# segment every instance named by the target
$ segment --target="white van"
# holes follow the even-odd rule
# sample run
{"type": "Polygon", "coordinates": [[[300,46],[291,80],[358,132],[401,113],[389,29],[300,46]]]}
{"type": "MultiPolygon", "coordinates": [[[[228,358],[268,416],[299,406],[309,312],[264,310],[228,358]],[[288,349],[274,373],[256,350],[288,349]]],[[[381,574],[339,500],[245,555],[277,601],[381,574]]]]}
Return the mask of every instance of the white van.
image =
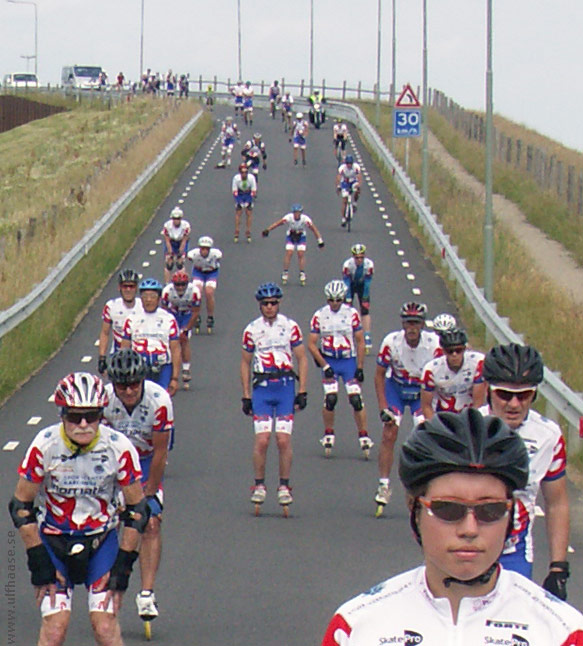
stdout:
{"type": "Polygon", "coordinates": [[[63,87],[69,87],[79,89],[100,89],[102,69],[100,66],[72,65],[70,66],[64,66],[62,69],[61,83],[63,87]]]}
{"type": "Polygon", "coordinates": [[[3,78],[3,88],[39,88],[38,78],[35,74],[27,73],[14,73],[12,74],[6,74],[3,78]]]}

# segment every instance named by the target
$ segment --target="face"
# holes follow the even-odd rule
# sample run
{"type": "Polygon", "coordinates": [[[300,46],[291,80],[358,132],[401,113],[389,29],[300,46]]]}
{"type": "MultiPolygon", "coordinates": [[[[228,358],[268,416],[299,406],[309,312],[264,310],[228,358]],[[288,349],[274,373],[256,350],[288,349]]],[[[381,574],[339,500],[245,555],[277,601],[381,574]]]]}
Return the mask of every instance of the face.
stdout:
{"type": "Polygon", "coordinates": [[[97,435],[99,423],[102,417],[102,409],[90,408],[69,408],[66,413],[62,415],[63,424],[66,436],[73,442],[80,446],[86,446],[90,444],[97,435]]]}
{"type": "Polygon", "coordinates": [[[327,302],[333,312],[337,312],[340,309],[343,302],[343,299],[327,299],[327,302]]]}
{"type": "Polygon", "coordinates": [[[121,296],[124,302],[129,303],[133,302],[135,299],[137,287],[137,283],[122,282],[119,287],[121,296]]]}
{"type": "Polygon", "coordinates": [[[172,220],[173,226],[177,228],[180,227],[181,222],[181,218],[179,217],[173,217],[172,220]]]}
{"type": "Polygon", "coordinates": [[[205,258],[209,255],[210,249],[209,247],[200,247],[200,252],[201,256],[205,258]]]}
{"type": "Polygon", "coordinates": [[[173,283],[176,290],[177,295],[181,297],[185,294],[188,283],[186,282],[180,282],[176,283],[173,283]]]}
{"type": "Polygon", "coordinates": [[[423,321],[411,321],[403,320],[403,327],[405,334],[405,339],[408,345],[415,348],[418,344],[420,339],[421,331],[424,325],[423,321]]]}
{"type": "Polygon", "coordinates": [[[362,265],[364,260],[364,254],[354,254],[353,257],[355,261],[355,264],[358,266],[362,265]]]}
{"type": "Polygon", "coordinates": [[[463,346],[456,346],[444,348],[444,352],[446,357],[446,361],[449,368],[454,371],[458,371],[462,367],[463,363],[466,346],[462,345],[463,346]]]}
{"type": "Polygon", "coordinates": [[[242,179],[246,179],[248,174],[248,168],[246,167],[240,169],[240,174],[242,179]]]}
{"type": "Polygon", "coordinates": [[[302,212],[300,211],[294,211],[293,214],[293,216],[295,220],[299,220],[301,216],[302,212]]]}
{"type": "Polygon", "coordinates": [[[515,429],[519,427],[525,419],[532,403],[536,392],[536,385],[520,385],[508,383],[491,384],[489,389],[490,397],[490,401],[492,412],[506,422],[510,428],[515,429]]]}
{"type": "Polygon", "coordinates": [[[260,301],[260,310],[264,318],[269,321],[273,320],[276,318],[279,308],[279,300],[274,298],[270,298],[260,301]]]}
{"type": "Polygon", "coordinates": [[[115,393],[120,400],[126,407],[131,409],[135,407],[139,402],[141,400],[143,387],[143,380],[129,384],[114,384],[115,393]]]}
{"type": "Polygon", "coordinates": [[[157,291],[151,290],[145,290],[140,293],[141,299],[144,310],[149,313],[154,312],[157,308],[159,303],[160,297],[157,291]]]}
{"type": "MultiPolygon", "coordinates": [[[[508,512],[499,520],[487,523],[477,521],[474,511],[469,511],[460,521],[452,522],[441,520],[422,505],[418,514],[418,525],[422,540],[424,554],[427,570],[427,583],[434,594],[444,593],[443,578],[452,577],[463,580],[469,580],[485,572],[497,559],[502,551],[508,524],[508,512]]],[[[507,500],[506,487],[500,479],[488,474],[449,473],[430,481],[426,494],[420,498],[425,501],[445,500],[473,504],[488,502],[501,502],[507,500]]],[[[483,589],[476,590],[482,586],[467,589],[468,596],[472,590],[479,594],[483,594],[483,589]]]]}

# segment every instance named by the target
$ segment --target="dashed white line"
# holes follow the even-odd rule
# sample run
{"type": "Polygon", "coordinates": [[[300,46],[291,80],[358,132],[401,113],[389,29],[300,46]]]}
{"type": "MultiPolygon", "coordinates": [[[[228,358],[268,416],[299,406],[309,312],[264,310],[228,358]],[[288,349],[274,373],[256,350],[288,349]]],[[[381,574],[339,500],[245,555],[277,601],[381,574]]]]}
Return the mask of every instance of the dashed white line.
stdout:
{"type": "Polygon", "coordinates": [[[398,250],[397,253],[398,256],[403,256],[405,255],[405,251],[403,250],[398,250]]]}
{"type": "Polygon", "coordinates": [[[90,363],[92,360],[92,356],[90,355],[84,355],[81,359],[81,363],[90,363]]]}
{"type": "Polygon", "coordinates": [[[415,275],[411,273],[410,273],[406,275],[407,279],[411,281],[415,280],[415,275]]]}
{"type": "MultiPolygon", "coordinates": [[[[383,220],[388,220],[388,216],[389,217],[387,214],[383,214],[382,217],[383,220]]],[[[390,226],[390,223],[388,223],[388,226],[390,226]]]]}
{"type": "Polygon", "coordinates": [[[413,294],[416,295],[421,295],[421,289],[417,288],[413,288],[412,291],[413,294]]]}
{"type": "Polygon", "coordinates": [[[13,451],[18,447],[19,443],[18,441],[8,441],[2,448],[3,451],[13,451]]]}
{"type": "Polygon", "coordinates": [[[54,394],[51,394],[48,398],[47,402],[53,403],[54,401],[54,394]]]}
{"type": "MultiPolygon", "coordinates": [[[[395,236],[396,234],[397,233],[393,230],[391,230],[390,233],[391,236],[395,236]]],[[[392,225],[388,224],[385,226],[389,227],[392,225]]]]}
{"type": "Polygon", "coordinates": [[[97,346],[95,347],[99,346],[100,340],[98,339],[96,339],[94,343],[94,346],[97,346]]]}
{"type": "Polygon", "coordinates": [[[156,255],[156,253],[157,253],[155,249],[151,249],[150,251],[149,249],[149,255],[152,256],[156,255]]]}
{"type": "Polygon", "coordinates": [[[184,203],[184,199],[179,199],[178,202],[178,204],[182,204],[184,203]]]}
{"type": "Polygon", "coordinates": [[[377,206],[378,205],[382,205],[382,200],[378,199],[376,201],[377,206]]]}
{"type": "Polygon", "coordinates": [[[156,239],[155,242],[156,245],[161,245],[163,241],[160,239],[156,239]]]}
{"type": "Polygon", "coordinates": [[[410,263],[407,261],[403,261],[401,264],[403,268],[408,268],[410,267],[410,263]]]}
{"type": "Polygon", "coordinates": [[[386,210],[387,209],[383,206],[380,206],[379,208],[379,212],[384,213],[386,210]]]}
{"type": "Polygon", "coordinates": [[[393,242],[394,245],[400,245],[400,240],[396,239],[394,239],[393,242]]]}
{"type": "Polygon", "coordinates": [[[142,267],[149,267],[150,265],[151,264],[147,261],[145,261],[142,263],[142,267]]]}
{"type": "Polygon", "coordinates": [[[27,422],[27,425],[38,425],[38,424],[42,419],[42,417],[40,416],[31,416],[27,422]]]}

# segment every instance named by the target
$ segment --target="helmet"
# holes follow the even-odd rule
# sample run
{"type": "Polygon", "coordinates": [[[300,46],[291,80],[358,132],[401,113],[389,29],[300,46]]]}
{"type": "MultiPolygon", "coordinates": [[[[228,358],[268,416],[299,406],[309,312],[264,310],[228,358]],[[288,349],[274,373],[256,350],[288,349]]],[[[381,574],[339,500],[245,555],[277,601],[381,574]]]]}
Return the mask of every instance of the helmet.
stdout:
{"type": "Polygon", "coordinates": [[[262,137],[262,134],[258,132],[257,132],[253,134],[253,139],[259,139],[259,141],[262,137]]]}
{"type": "Polygon", "coordinates": [[[147,373],[147,366],[142,356],[134,350],[130,349],[123,349],[116,352],[109,358],[107,370],[110,380],[115,384],[129,384],[144,380],[147,373]]]}
{"type": "Polygon", "coordinates": [[[139,291],[141,292],[146,290],[150,290],[158,292],[158,294],[162,294],[163,287],[161,283],[157,279],[153,278],[144,278],[139,285],[139,291]]]}
{"type": "Polygon", "coordinates": [[[250,85],[252,83],[250,81],[246,81],[245,83],[246,85],[250,85]]]}
{"type": "Polygon", "coordinates": [[[127,269],[122,269],[118,275],[118,284],[125,283],[139,283],[139,274],[132,269],[126,268],[127,269]]]}
{"type": "Polygon", "coordinates": [[[351,246],[351,251],[352,255],[364,255],[366,252],[366,246],[362,243],[356,243],[351,246]]]}
{"type": "Polygon", "coordinates": [[[211,236],[201,236],[198,240],[198,246],[201,247],[207,247],[209,248],[213,246],[214,242],[211,236]]]}
{"type": "Polygon", "coordinates": [[[274,85],[278,85],[278,80],[274,80],[274,85]]]}
{"type": "Polygon", "coordinates": [[[506,345],[499,345],[494,347],[489,351],[484,360],[483,373],[484,379],[490,383],[508,383],[529,385],[542,383],[543,378],[544,366],[541,356],[535,348],[514,343],[506,345]]]}
{"type": "Polygon", "coordinates": [[[291,210],[293,212],[302,212],[303,210],[303,206],[299,203],[294,203],[293,205],[292,203],[291,210]]]}
{"type": "Polygon", "coordinates": [[[59,381],[54,394],[54,401],[57,406],[68,408],[104,408],[110,402],[103,383],[99,377],[86,372],[75,372],[69,374],[59,381]]]}
{"type": "Polygon", "coordinates": [[[228,123],[232,123],[233,119],[233,117],[231,116],[227,116],[225,120],[227,124],[228,123]]]}
{"type": "Polygon", "coordinates": [[[453,472],[484,474],[493,475],[501,479],[514,490],[524,488],[527,484],[529,472],[529,457],[524,443],[520,436],[509,428],[501,419],[493,416],[483,416],[478,410],[470,408],[460,413],[439,412],[429,421],[424,421],[415,428],[402,447],[399,460],[399,476],[405,488],[410,491],[438,476],[453,472]]]}
{"type": "Polygon", "coordinates": [[[427,313],[427,306],[422,303],[411,302],[407,302],[402,305],[400,312],[400,315],[403,320],[408,321],[425,321],[427,313]]]}
{"type": "Polygon", "coordinates": [[[184,214],[182,209],[179,207],[174,207],[174,208],[171,213],[171,218],[174,219],[182,218],[184,214]]]}
{"type": "Polygon", "coordinates": [[[238,168],[239,170],[239,172],[246,171],[248,171],[248,167],[246,163],[241,163],[238,168]]]}
{"type": "Polygon", "coordinates": [[[465,346],[467,343],[467,335],[464,329],[455,327],[448,330],[445,330],[439,333],[440,342],[441,348],[446,348],[458,346],[465,346]]]}
{"type": "Polygon", "coordinates": [[[352,155],[346,155],[344,161],[347,165],[348,164],[354,163],[354,159],[352,155]]]}
{"type": "Polygon", "coordinates": [[[296,119],[301,120],[299,119],[303,119],[303,115],[304,116],[302,112],[298,112],[297,114],[296,112],[296,119]]]}
{"type": "Polygon", "coordinates": [[[283,295],[281,288],[277,284],[273,282],[269,282],[260,285],[257,289],[255,293],[255,297],[257,301],[260,301],[268,298],[272,298],[281,299],[283,295]]]}
{"type": "Polygon", "coordinates": [[[178,284],[182,283],[185,284],[189,282],[189,278],[187,273],[186,272],[182,270],[178,270],[173,274],[172,279],[172,283],[174,284],[178,284]]]}
{"type": "Polygon", "coordinates": [[[433,319],[432,326],[434,331],[440,333],[453,328],[457,326],[457,321],[453,315],[447,313],[443,313],[438,315],[433,319]]]}
{"type": "Polygon", "coordinates": [[[342,280],[335,279],[327,283],[324,288],[324,292],[327,299],[332,300],[337,300],[344,299],[346,295],[347,291],[347,287],[342,280]]]}

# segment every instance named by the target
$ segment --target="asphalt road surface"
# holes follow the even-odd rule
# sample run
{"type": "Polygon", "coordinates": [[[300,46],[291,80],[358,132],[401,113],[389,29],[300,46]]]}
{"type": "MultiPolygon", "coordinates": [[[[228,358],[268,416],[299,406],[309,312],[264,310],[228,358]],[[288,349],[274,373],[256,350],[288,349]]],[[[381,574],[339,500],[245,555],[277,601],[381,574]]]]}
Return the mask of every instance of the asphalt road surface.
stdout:
{"type": "MultiPolygon", "coordinates": [[[[386,333],[399,327],[399,307],[404,300],[418,299],[427,302],[431,316],[443,311],[456,312],[444,286],[408,228],[354,130],[351,152],[362,157],[366,180],[351,234],[340,228],[340,200],[334,191],[336,163],[332,148],[332,123],[310,132],[306,167],[292,165],[292,150],[278,117],[273,121],[265,111],[256,111],[254,127],[241,126],[243,141],[260,130],[268,150],[268,170],[261,173],[251,243],[233,244],[233,203],[230,186],[241,146],[235,147],[233,167],[223,170],[213,168],[220,157],[218,129],[226,107],[214,113],[218,124],[187,170],[170,192],[153,221],[122,264],[162,279],[161,227],[173,207],[180,203],[193,227],[192,247],[200,235],[211,235],[224,254],[217,293],[215,334],[193,337],[193,380],[191,390],[175,395],[176,445],[166,470],[163,557],[156,588],[161,617],[153,623],[153,644],[214,646],[305,646],[318,644],[336,606],[379,581],[420,563],[420,551],[411,535],[402,490],[398,485],[383,518],[375,519],[376,458],[381,428],[373,389],[374,353],[366,359],[364,390],[370,435],[377,444],[366,462],[360,454],[351,410],[345,397],[340,396],[336,424],[337,440],[332,459],[325,459],[320,443],[322,395],[318,372],[310,359],[308,408],[295,416],[292,480],[294,503],[286,520],[276,502],[277,454],[274,444],[269,449],[267,479],[268,498],[258,519],[249,500],[253,476],[251,457],[253,434],[251,420],[241,414],[239,377],[240,339],[244,326],[259,313],[253,294],[259,283],[280,278],[285,232],[281,227],[264,240],[259,232],[286,212],[292,203],[300,201],[323,235],[326,245],[321,251],[308,233],[307,286],[300,287],[294,258],[280,311],[298,321],[307,336],[310,317],[324,302],[323,285],[337,276],[353,242],[364,242],[375,265],[371,311],[375,349],[386,333]]],[[[2,488],[6,505],[17,481],[16,468],[35,432],[57,420],[55,406],[48,400],[59,378],[73,370],[95,370],[101,307],[106,300],[118,293],[114,276],[60,352],[3,406],[0,425],[2,488]]],[[[26,646],[36,643],[39,623],[22,546],[17,536],[15,556],[11,521],[7,512],[0,514],[2,583],[7,584],[12,562],[16,560],[16,588],[3,588],[0,626],[7,626],[5,643],[26,646]]],[[[120,617],[126,645],[144,643],[143,628],[133,601],[139,585],[139,570],[136,566],[120,617]]],[[[583,605],[579,551],[581,539],[579,492],[572,492],[574,524],[570,601],[580,609],[583,605]]],[[[67,645],[83,646],[93,644],[84,591],[77,588],[67,645]]],[[[536,580],[542,580],[547,562],[543,520],[538,520],[536,580]]]]}

